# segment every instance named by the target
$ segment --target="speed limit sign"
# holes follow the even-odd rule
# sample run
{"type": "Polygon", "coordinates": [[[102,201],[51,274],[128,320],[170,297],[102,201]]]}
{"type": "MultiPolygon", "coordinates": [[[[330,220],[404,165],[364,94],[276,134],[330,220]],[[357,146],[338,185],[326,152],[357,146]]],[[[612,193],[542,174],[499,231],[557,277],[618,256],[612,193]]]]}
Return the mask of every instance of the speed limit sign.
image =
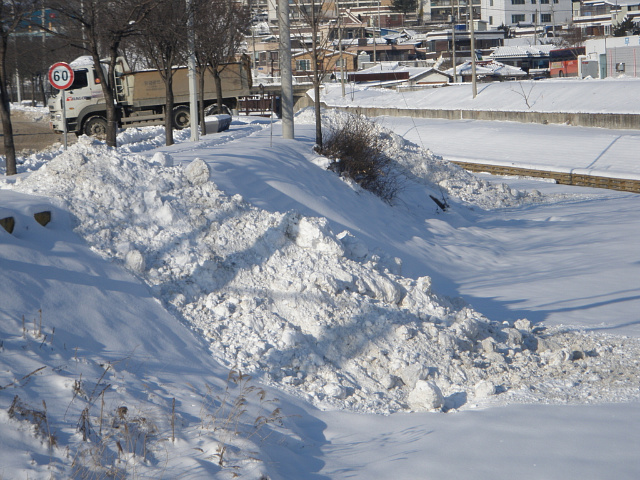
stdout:
{"type": "Polygon", "coordinates": [[[68,64],[63,62],[59,62],[51,66],[49,70],[49,81],[53,87],[59,90],[65,90],[71,86],[73,82],[74,78],[74,73],[72,69],[68,64]]]}

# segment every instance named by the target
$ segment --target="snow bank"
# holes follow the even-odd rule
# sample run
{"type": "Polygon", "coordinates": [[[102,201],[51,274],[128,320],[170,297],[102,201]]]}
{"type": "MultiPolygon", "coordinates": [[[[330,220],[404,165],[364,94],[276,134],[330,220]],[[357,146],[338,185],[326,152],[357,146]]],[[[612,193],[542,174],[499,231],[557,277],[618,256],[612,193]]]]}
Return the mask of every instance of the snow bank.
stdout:
{"type": "MultiPolygon", "coordinates": [[[[460,167],[407,140],[379,124],[374,120],[368,120],[372,130],[380,137],[380,143],[384,153],[396,162],[395,168],[405,180],[400,180],[400,184],[417,184],[427,187],[428,193],[438,197],[449,196],[456,198],[465,204],[486,209],[493,209],[554,200],[558,200],[559,196],[545,198],[537,190],[527,191],[511,189],[508,185],[488,182],[481,179],[460,167]]],[[[341,127],[351,118],[352,114],[336,110],[323,111],[323,129],[327,132],[341,127]]],[[[307,108],[298,114],[296,121],[300,123],[315,123],[313,108],[307,108]]]]}
{"type": "MultiPolygon", "coordinates": [[[[17,179],[12,189],[56,197],[77,217],[77,230],[98,253],[119,262],[141,277],[164,304],[210,343],[212,355],[230,367],[262,376],[264,381],[304,397],[322,407],[381,413],[408,410],[450,410],[478,405],[515,402],[611,402],[638,398],[640,383],[637,361],[640,348],[638,340],[532,326],[525,318],[512,323],[489,320],[459,300],[445,298],[432,292],[430,278],[403,278],[399,260],[374,253],[348,232],[332,232],[325,219],[304,217],[295,212],[271,213],[248,204],[238,195],[228,196],[206,179],[206,163],[197,158],[186,168],[171,166],[171,159],[117,151],[81,136],[79,142],[25,179],[17,179]]],[[[441,187],[488,205],[498,205],[520,196],[471,178],[458,167],[452,167],[386,133],[390,151],[411,176],[407,180],[441,187]]]]}
{"type": "Polygon", "coordinates": [[[606,113],[635,114],[640,110],[640,80],[636,78],[623,77],[603,80],[583,79],[551,79],[538,81],[530,80],[486,83],[478,84],[478,95],[473,98],[470,84],[456,84],[438,88],[428,88],[415,91],[393,90],[376,87],[351,84],[348,88],[347,95],[342,97],[340,85],[326,84],[321,99],[326,105],[333,106],[372,107],[402,109],[424,108],[438,110],[475,110],[585,113],[606,113]]]}

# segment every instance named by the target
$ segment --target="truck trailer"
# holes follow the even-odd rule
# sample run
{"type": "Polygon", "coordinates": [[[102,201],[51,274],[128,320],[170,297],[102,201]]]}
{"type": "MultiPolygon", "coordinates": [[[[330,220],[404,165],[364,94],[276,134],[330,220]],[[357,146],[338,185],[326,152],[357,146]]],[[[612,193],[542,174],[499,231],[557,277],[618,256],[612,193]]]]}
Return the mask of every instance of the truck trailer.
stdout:
{"type": "MultiPolygon", "coordinates": [[[[124,57],[118,57],[114,71],[114,77],[109,79],[113,84],[119,127],[165,124],[165,84],[158,70],[131,71],[124,57]]],[[[74,72],[73,84],[64,92],[64,101],[67,132],[98,136],[104,136],[107,127],[105,101],[104,95],[91,57],[84,56],[72,61],[70,65],[74,72]]],[[[251,95],[251,75],[248,65],[241,62],[224,64],[219,70],[222,81],[223,105],[218,107],[214,78],[209,68],[205,76],[204,95],[205,115],[216,113],[226,113],[237,108],[238,97],[251,95]]],[[[188,71],[187,67],[177,67],[173,77],[174,107],[171,113],[174,127],[180,129],[190,126],[188,71]]],[[[48,100],[52,129],[57,133],[63,132],[62,91],[48,100]]],[[[106,74],[107,67],[103,63],[102,67],[106,74]]]]}

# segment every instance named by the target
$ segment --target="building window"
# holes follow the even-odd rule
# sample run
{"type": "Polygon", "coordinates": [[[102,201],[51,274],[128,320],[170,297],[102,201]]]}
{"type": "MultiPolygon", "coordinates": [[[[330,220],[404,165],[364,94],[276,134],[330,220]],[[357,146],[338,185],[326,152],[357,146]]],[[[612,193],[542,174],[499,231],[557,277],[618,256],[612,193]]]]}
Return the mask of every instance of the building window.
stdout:
{"type": "Polygon", "coordinates": [[[489,16],[489,24],[492,25],[493,25],[493,16],[489,16]]]}
{"type": "Polygon", "coordinates": [[[536,4],[536,0],[531,0],[531,4],[536,4]]]}
{"type": "Polygon", "coordinates": [[[493,0],[490,0],[489,3],[490,6],[494,6],[493,0]]]}
{"type": "Polygon", "coordinates": [[[525,0],[511,0],[511,4],[516,5],[523,5],[525,4],[525,0]]]}
{"type": "Polygon", "coordinates": [[[540,0],[540,4],[548,4],[550,3],[549,0],[540,0]]]}
{"type": "Polygon", "coordinates": [[[311,69],[310,62],[309,58],[304,60],[296,60],[296,70],[301,71],[310,71],[311,69]]]}
{"type": "Polygon", "coordinates": [[[531,14],[531,23],[535,24],[537,20],[536,19],[537,14],[536,13],[532,13],[534,14],[531,14]]]}
{"type": "Polygon", "coordinates": [[[512,24],[516,24],[521,22],[525,22],[525,14],[515,14],[513,15],[512,16],[512,24]]]}
{"type": "Polygon", "coordinates": [[[540,17],[540,22],[543,23],[551,23],[551,14],[541,14],[540,17]]]}

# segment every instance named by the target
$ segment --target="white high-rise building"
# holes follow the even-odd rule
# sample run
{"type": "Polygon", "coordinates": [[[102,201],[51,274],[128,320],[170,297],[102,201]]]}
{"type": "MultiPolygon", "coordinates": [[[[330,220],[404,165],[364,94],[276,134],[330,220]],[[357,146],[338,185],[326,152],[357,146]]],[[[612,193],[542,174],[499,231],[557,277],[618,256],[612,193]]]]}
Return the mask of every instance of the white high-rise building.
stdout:
{"type": "Polygon", "coordinates": [[[546,26],[569,24],[572,19],[572,0],[482,0],[481,11],[481,16],[483,20],[487,21],[489,28],[496,28],[502,25],[512,27],[525,25],[546,26]]]}
{"type": "MultiPolygon", "coordinates": [[[[489,29],[494,29],[502,25],[513,27],[520,25],[558,25],[570,23],[572,18],[572,0],[473,0],[474,16],[476,20],[480,19],[486,22],[489,29]]],[[[428,22],[438,22],[447,23],[451,21],[451,17],[455,17],[457,23],[464,23],[468,18],[468,0],[420,0],[423,13],[423,21],[428,22]]]]}

